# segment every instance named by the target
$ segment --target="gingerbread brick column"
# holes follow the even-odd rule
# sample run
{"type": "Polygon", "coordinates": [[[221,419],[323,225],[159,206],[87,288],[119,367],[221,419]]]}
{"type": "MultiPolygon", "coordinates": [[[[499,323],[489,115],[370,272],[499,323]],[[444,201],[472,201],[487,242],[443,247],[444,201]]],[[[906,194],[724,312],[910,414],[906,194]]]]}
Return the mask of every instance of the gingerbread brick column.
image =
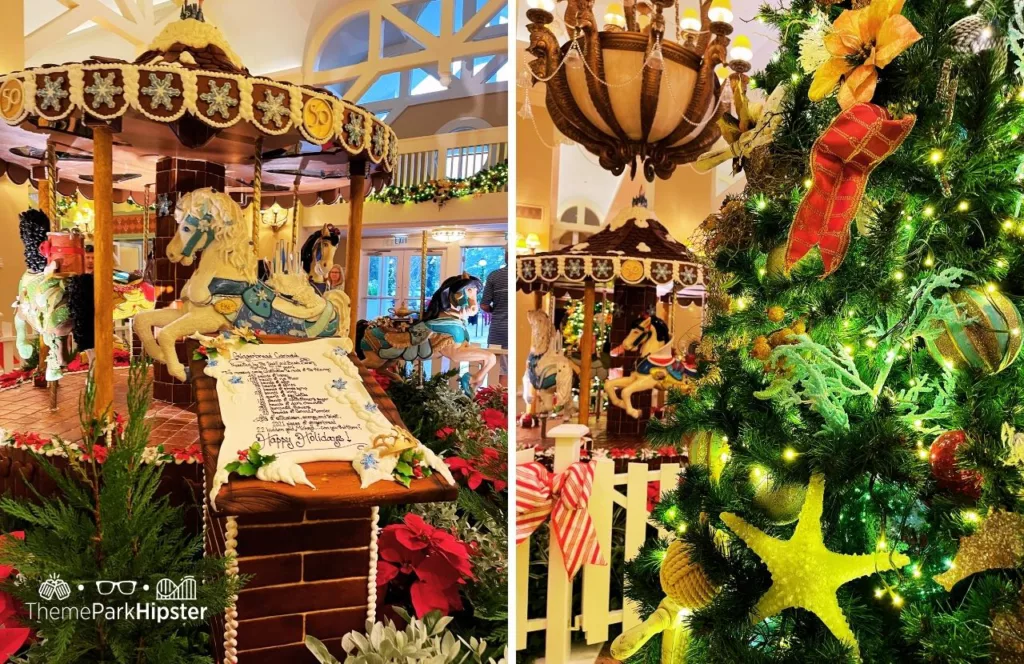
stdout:
{"type": "MultiPolygon", "coordinates": [[[[225,166],[213,163],[172,158],[164,158],[157,163],[156,202],[156,230],[152,248],[155,261],[155,283],[158,308],[170,306],[179,298],[182,288],[198,264],[198,258],[190,267],[173,263],[166,258],[166,248],[178,230],[174,215],[175,204],[180,196],[200,188],[211,187],[218,191],[225,191],[225,166]]],[[[179,382],[168,374],[164,365],[157,363],[154,368],[154,399],[182,405],[190,404],[194,401],[191,385],[179,382]]],[[[179,359],[187,365],[183,342],[179,342],[176,347],[179,359]]]]}
{"type": "MultiPolygon", "coordinates": [[[[315,664],[316,660],[303,643],[307,635],[321,639],[338,658],[345,657],[340,640],[347,632],[364,630],[367,613],[371,528],[371,508],[340,508],[233,517],[238,533],[232,538],[225,517],[208,517],[207,551],[216,555],[236,555],[240,574],[253,576],[236,600],[238,664],[315,664]]],[[[226,662],[223,635],[223,618],[214,623],[213,640],[217,662],[226,662]]]]}
{"type": "MultiPolygon", "coordinates": [[[[625,286],[617,284],[614,293],[614,313],[610,331],[612,348],[621,344],[628,334],[633,320],[648,313],[655,313],[658,300],[655,287],[639,286],[625,286]]],[[[624,410],[609,404],[607,432],[609,436],[637,436],[645,433],[651,410],[652,400],[651,392],[638,392],[632,396],[633,405],[642,413],[638,419],[631,418],[624,410]]],[[[630,375],[639,357],[639,351],[631,351],[619,357],[611,358],[611,368],[623,368],[624,375],[630,375]]]]}

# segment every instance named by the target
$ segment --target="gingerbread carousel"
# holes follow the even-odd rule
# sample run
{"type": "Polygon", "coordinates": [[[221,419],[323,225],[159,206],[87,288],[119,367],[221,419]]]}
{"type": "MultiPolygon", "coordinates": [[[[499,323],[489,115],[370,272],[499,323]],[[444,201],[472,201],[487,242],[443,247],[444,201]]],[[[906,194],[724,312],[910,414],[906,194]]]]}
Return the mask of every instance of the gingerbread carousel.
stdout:
{"type": "MultiPolygon", "coordinates": [[[[636,439],[642,436],[652,412],[652,389],[692,389],[695,385],[696,359],[685,341],[699,338],[699,331],[675,330],[675,307],[704,304],[704,268],[686,245],[675,239],[647,206],[646,198],[639,196],[632,205],[616,214],[604,228],[577,244],[558,250],[517,257],[517,286],[522,292],[542,294],[551,293],[549,308],[560,298],[582,298],[583,324],[580,341],[579,386],[579,424],[590,425],[592,399],[602,400],[602,393],[593,389],[594,358],[601,350],[595,348],[594,317],[599,295],[615,313],[609,320],[608,337],[612,377],[602,387],[610,402],[607,418],[607,436],[636,439]]],[[[549,366],[557,366],[546,348],[531,348],[525,382],[540,392],[556,389],[549,366]]],[[[532,322],[551,324],[533,313],[532,322]]],[[[543,298],[538,297],[538,310],[544,310],[543,298]]]]}
{"type": "MultiPolygon", "coordinates": [[[[234,556],[233,573],[256,575],[225,614],[215,619],[214,649],[219,663],[308,661],[305,636],[314,632],[340,657],[340,637],[375,617],[377,511],[380,505],[452,500],[458,490],[445,465],[410,435],[394,406],[353,353],[363,205],[368,191],[389,183],[398,157],[396,134],[371,113],[324,90],[252,76],[216,26],[206,22],[201,1],[183,3],[180,20],[170,24],[134,63],[98,57],[81,62],[39,67],[0,76],[0,169],[16,181],[33,180],[43,212],[54,225],[58,195],[80,194],[94,202],[94,416],[108,418],[114,401],[114,203],[133,199],[145,208],[144,232],[152,235],[152,278],[158,308],[134,316],[143,351],[154,361],[153,394],[158,401],[196,405],[202,476],[170,477],[171,484],[191,484],[192,492],[178,491],[172,499],[185,504],[200,489],[207,554],[234,556]],[[299,206],[340,201],[350,205],[344,288],[314,288],[299,256],[299,206]],[[270,262],[258,254],[263,210],[276,205],[291,212],[292,242],[270,262]],[[396,481],[395,466],[411,470],[396,481]]],[[[3,486],[26,498],[34,476],[31,459],[21,450],[0,450],[3,486]]],[[[44,492],[54,489],[44,481],[34,488],[44,492]]]]}

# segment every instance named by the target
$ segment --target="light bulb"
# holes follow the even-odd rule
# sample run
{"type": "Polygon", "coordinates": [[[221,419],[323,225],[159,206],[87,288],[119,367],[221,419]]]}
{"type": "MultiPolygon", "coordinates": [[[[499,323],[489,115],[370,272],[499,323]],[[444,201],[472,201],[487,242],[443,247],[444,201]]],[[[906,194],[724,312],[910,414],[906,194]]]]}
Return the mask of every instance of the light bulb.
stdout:
{"type": "Polygon", "coordinates": [[[969,203],[965,200],[960,202],[958,205],[958,210],[962,212],[967,211],[969,208],[969,203]]]}
{"type": "Polygon", "coordinates": [[[723,23],[730,23],[733,19],[733,14],[730,0],[713,0],[708,12],[708,17],[712,22],[723,23]]]}
{"type": "Polygon", "coordinates": [[[645,66],[654,71],[661,71],[664,67],[664,61],[660,39],[656,39],[645,64],[645,66]]]}
{"type": "Polygon", "coordinates": [[[607,11],[604,18],[605,22],[605,30],[614,29],[624,29],[626,26],[626,21],[622,4],[614,3],[608,5],[607,11]]]}
{"type": "Polygon", "coordinates": [[[539,236],[535,233],[529,233],[526,237],[525,242],[526,246],[532,249],[535,249],[540,246],[541,242],[539,236]]]}
{"type": "Polygon", "coordinates": [[[932,150],[929,156],[930,161],[937,164],[943,160],[944,154],[941,150],[936,148],[932,150]]]}
{"type": "Polygon", "coordinates": [[[718,78],[720,82],[722,82],[731,75],[731,71],[724,65],[718,65],[715,69],[715,73],[718,78]]]}
{"type": "Polygon", "coordinates": [[[527,0],[528,7],[532,9],[540,9],[551,12],[555,9],[555,0],[527,0]]]}
{"type": "Polygon", "coordinates": [[[729,60],[736,61],[750,62],[753,56],[752,45],[748,36],[740,35],[733,40],[729,53],[729,60]]]}
{"type": "Polygon", "coordinates": [[[574,41],[570,47],[564,59],[564,63],[568,70],[580,72],[584,67],[583,59],[578,46],[578,43],[574,41]]]}
{"type": "Polygon", "coordinates": [[[786,448],[783,453],[784,460],[788,461],[792,461],[796,459],[798,455],[795,449],[791,448],[786,448]]]}
{"type": "Polygon", "coordinates": [[[700,31],[702,26],[698,12],[692,8],[688,8],[684,10],[680,23],[680,28],[685,31],[691,31],[693,32],[700,31]]]}

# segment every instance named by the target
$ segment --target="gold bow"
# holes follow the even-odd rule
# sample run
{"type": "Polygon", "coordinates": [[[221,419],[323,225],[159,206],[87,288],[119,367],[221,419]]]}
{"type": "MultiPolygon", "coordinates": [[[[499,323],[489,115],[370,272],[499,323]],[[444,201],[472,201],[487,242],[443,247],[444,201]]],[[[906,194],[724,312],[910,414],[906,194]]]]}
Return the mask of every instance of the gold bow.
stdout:
{"type": "Polygon", "coordinates": [[[702,173],[708,172],[731,158],[734,162],[733,175],[742,169],[742,161],[749,156],[754,149],[771,144],[783,118],[780,109],[789,91],[787,85],[778,85],[764,103],[751,102],[744,94],[739,80],[732,78],[733,97],[737,116],[726,114],[718,122],[728,147],[709,151],[700,156],[694,165],[695,170],[702,173]]]}
{"type": "Polygon", "coordinates": [[[395,428],[393,434],[382,434],[375,437],[371,449],[381,449],[380,457],[398,455],[408,449],[414,449],[418,446],[418,442],[407,432],[403,429],[399,428],[395,428]]]}

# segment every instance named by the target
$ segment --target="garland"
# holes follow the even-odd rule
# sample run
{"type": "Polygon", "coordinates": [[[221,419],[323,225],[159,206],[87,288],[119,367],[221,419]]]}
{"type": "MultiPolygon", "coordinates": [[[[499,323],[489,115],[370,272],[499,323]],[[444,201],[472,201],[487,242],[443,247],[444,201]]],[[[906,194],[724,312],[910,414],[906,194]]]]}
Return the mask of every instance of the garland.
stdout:
{"type": "Polygon", "coordinates": [[[439,178],[424,183],[408,186],[388,186],[366,198],[370,201],[399,205],[409,203],[421,203],[431,201],[442,207],[450,200],[498,192],[508,185],[508,161],[506,160],[491,167],[482,170],[469,178],[459,179],[439,178]]]}

